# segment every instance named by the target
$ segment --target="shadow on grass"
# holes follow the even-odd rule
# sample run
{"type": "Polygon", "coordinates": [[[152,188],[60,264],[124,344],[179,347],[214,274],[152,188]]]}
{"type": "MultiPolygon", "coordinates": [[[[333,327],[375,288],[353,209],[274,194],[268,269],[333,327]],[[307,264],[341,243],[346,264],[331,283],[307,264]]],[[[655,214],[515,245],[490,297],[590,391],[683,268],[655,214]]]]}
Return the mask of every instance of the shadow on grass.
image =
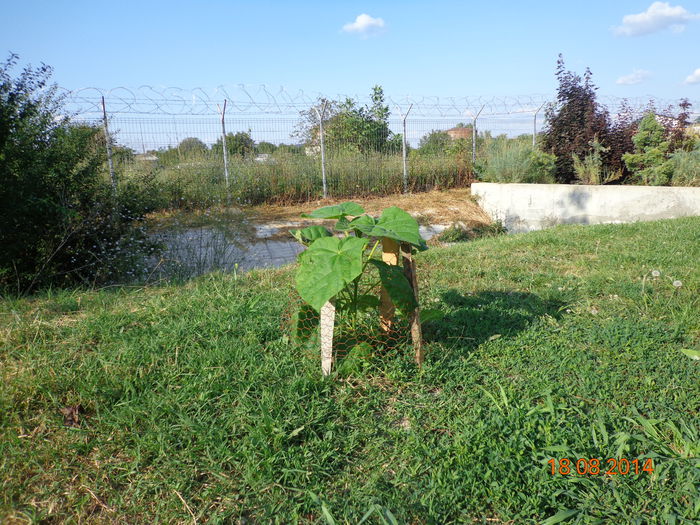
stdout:
{"type": "Polygon", "coordinates": [[[453,289],[442,294],[442,302],[447,308],[447,314],[440,320],[426,323],[423,330],[424,339],[428,343],[440,343],[454,349],[449,353],[456,357],[462,356],[487,341],[495,338],[512,336],[524,330],[538,318],[547,315],[557,319],[561,317],[565,302],[550,300],[545,300],[535,294],[518,292],[502,292],[488,291],[465,295],[453,289]]]}

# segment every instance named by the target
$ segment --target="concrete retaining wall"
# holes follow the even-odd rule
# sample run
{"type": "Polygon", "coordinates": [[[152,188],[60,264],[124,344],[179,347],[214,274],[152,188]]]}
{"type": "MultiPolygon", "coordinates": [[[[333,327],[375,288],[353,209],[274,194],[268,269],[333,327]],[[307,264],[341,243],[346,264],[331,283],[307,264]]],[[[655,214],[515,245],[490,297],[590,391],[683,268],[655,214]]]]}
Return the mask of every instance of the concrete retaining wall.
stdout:
{"type": "Polygon", "coordinates": [[[700,215],[700,188],[688,187],[608,186],[551,184],[520,184],[474,183],[471,187],[472,194],[478,198],[479,205],[495,220],[500,220],[510,233],[542,229],[559,224],[584,224],[623,223],[700,215]]]}

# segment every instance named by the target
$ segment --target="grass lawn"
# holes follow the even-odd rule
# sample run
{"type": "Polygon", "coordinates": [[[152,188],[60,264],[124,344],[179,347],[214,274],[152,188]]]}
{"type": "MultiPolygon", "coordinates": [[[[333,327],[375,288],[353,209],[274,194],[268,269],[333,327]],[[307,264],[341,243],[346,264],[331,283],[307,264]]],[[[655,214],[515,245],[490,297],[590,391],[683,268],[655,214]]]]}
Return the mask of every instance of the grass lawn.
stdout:
{"type": "Polygon", "coordinates": [[[212,274],[180,286],[60,292],[0,303],[0,516],[3,523],[45,522],[144,523],[357,523],[367,515],[367,523],[697,523],[700,518],[700,364],[680,351],[700,348],[700,218],[629,225],[556,228],[548,231],[486,239],[425,252],[418,260],[423,305],[444,310],[446,318],[425,326],[427,364],[417,372],[410,353],[377,358],[361,376],[322,381],[319,360],[291,344],[284,319],[288,316],[294,269],[252,272],[243,276],[212,274]],[[653,473],[604,475],[551,474],[551,459],[599,458],[604,472],[607,458],[653,459],[653,473]]]}

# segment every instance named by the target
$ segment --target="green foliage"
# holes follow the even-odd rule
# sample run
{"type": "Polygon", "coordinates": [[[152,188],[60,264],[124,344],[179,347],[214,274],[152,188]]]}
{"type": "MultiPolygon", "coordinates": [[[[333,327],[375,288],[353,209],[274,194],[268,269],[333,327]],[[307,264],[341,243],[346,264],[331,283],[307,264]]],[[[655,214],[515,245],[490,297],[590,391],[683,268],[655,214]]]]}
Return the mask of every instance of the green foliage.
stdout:
{"type": "Polygon", "coordinates": [[[374,86],[371,95],[371,104],[360,107],[354,99],[348,98],[341,102],[322,99],[313,107],[300,113],[301,118],[295,134],[312,147],[320,147],[320,123],[318,119],[319,113],[323,113],[324,143],[328,152],[351,152],[365,154],[373,152],[394,152],[401,151],[401,143],[395,139],[388,126],[389,109],[386,104],[381,86],[374,86]]]}
{"type": "Polygon", "coordinates": [[[137,234],[129,224],[139,214],[140,202],[135,198],[121,199],[126,196],[122,188],[115,196],[108,182],[104,169],[105,158],[104,137],[99,127],[71,124],[63,115],[62,100],[49,84],[51,69],[45,66],[35,69],[28,67],[14,79],[10,73],[17,60],[13,54],[0,68],[0,225],[0,287],[12,286],[16,293],[47,284],[92,283],[108,280],[113,276],[115,261],[135,247],[130,236],[137,234]]]}
{"type": "Polygon", "coordinates": [[[533,148],[526,139],[517,139],[497,138],[488,144],[486,148],[486,154],[480,178],[487,182],[538,183],[555,183],[554,175],[555,165],[555,156],[533,148]]]}
{"type": "Polygon", "coordinates": [[[420,138],[417,152],[426,155],[440,155],[445,154],[452,140],[448,133],[446,131],[438,130],[434,130],[420,138]]]}
{"type": "MultiPolygon", "coordinates": [[[[226,135],[226,145],[228,155],[232,156],[245,157],[251,155],[255,149],[255,143],[250,135],[250,131],[246,132],[228,133],[226,135]]],[[[217,155],[222,156],[222,140],[220,137],[212,147],[212,152],[217,155]]]]}
{"type": "Polygon", "coordinates": [[[693,151],[679,150],[670,155],[669,162],[671,166],[673,175],[671,183],[675,186],[700,186],[700,142],[693,151]]]}
{"type": "Polygon", "coordinates": [[[296,276],[297,289],[302,299],[317,311],[328,301],[342,291],[361,274],[364,268],[363,263],[363,253],[368,241],[357,237],[347,237],[342,239],[333,236],[319,238],[312,242],[306,250],[299,255],[299,266],[296,276]]]}
{"type": "Polygon", "coordinates": [[[655,114],[649,112],[641,121],[637,132],[632,139],[635,147],[635,153],[626,153],[623,157],[624,162],[637,181],[646,185],[664,185],[669,183],[673,174],[673,166],[668,160],[668,153],[671,145],[665,138],[665,131],[663,126],[658,122],[655,114]]]}
{"type": "Polygon", "coordinates": [[[0,522],[65,522],[192,523],[188,506],[198,523],[322,523],[326,514],[341,523],[400,523],[538,523],[573,509],[577,514],[566,523],[697,523],[700,516],[698,386],[700,363],[681,352],[698,349],[700,217],[625,225],[565,226],[523,235],[504,236],[418,254],[422,300],[446,313],[424,325],[427,356],[420,374],[405,353],[387,353],[370,361],[366,347],[352,353],[349,381],[321,381],[317,350],[300,349],[279,323],[292,302],[294,268],[250,272],[240,277],[213,273],[180,286],[46,292],[28,299],[0,301],[0,440],[2,444],[0,522]],[[551,475],[547,460],[565,458],[654,458],[654,475],[551,475]],[[684,282],[681,288],[649,278],[641,285],[650,268],[684,282]],[[80,406],[77,427],[66,426],[61,408],[80,406]]]}
{"type": "Polygon", "coordinates": [[[463,224],[457,223],[451,225],[438,235],[437,239],[442,242],[449,243],[465,242],[487,237],[491,237],[508,233],[500,221],[489,224],[480,224],[475,226],[469,227],[463,224]]]}
{"type": "Polygon", "coordinates": [[[608,168],[604,165],[603,156],[611,149],[602,145],[596,136],[591,143],[591,152],[581,160],[577,154],[573,153],[574,169],[576,175],[576,179],[583,184],[596,185],[605,184],[621,178],[623,174],[621,170],[614,172],[610,172],[608,168]]]}
{"type": "Polygon", "coordinates": [[[189,137],[184,139],[178,144],[177,149],[183,154],[200,153],[205,151],[208,149],[205,143],[199,139],[194,137],[189,137]]]}
{"type": "Polygon", "coordinates": [[[401,267],[388,264],[379,260],[373,259],[368,262],[376,267],[379,273],[381,282],[391,299],[398,312],[407,317],[418,306],[413,289],[405,276],[401,267]]]}
{"type": "Polygon", "coordinates": [[[364,209],[358,204],[351,202],[342,203],[342,204],[323,207],[315,210],[308,214],[302,214],[302,217],[322,219],[340,219],[349,216],[358,216],[364,213],[364,209]]]}
{"type": "Polygon", "coordinates": [[[261,154],[270,154],[274,153],[277,149],[277,145],[264,141],[263,141],[256,144],[254,148],[256,153],[261,154]]]}
{"type": "Polygon", "coordinates": [[[360,206],[351,202],[341,204],[320,208],[304,217],[326,219],[337,219],[336,229],[345,235],[341,238],[333,236],[324,228],[318,226],[291,232],[294,237],[309,248],[298,256],[299,266],[296,273],[296,288],[304,302],[318,312],[327,301],[335,301],[336,311],[351,313],[353,329],[357,325],[358,312],[379,307],[379,299],[372,293],[378,283],[367,284],[363,279],[364,271],[373,267],[378,271],[379,280],[393,302],[399,313],[406,317],[417,307],[414,291],[400,266],[390,266],[380,260],[372,259],[381,240],[375,240],[368,254],[366,252],[370,239],[387,238],[425,250],[425,241],[420,237],[418,223],[405,211],[395,207],[386,208],[378,219],[366,215],[360,206]]]}

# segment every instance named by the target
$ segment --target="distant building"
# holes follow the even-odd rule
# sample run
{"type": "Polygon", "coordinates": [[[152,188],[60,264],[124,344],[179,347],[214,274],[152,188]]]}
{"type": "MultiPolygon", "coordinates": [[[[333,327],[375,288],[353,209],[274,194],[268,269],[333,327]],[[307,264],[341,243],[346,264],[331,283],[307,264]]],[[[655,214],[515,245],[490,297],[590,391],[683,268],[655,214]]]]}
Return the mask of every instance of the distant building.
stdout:
{"type": "Polygon", "coordinates": [[[458,126],[453,128],[446,130],[446,132],[452,140],[465,139],[472,139],[472,126],[458,126]]]}

